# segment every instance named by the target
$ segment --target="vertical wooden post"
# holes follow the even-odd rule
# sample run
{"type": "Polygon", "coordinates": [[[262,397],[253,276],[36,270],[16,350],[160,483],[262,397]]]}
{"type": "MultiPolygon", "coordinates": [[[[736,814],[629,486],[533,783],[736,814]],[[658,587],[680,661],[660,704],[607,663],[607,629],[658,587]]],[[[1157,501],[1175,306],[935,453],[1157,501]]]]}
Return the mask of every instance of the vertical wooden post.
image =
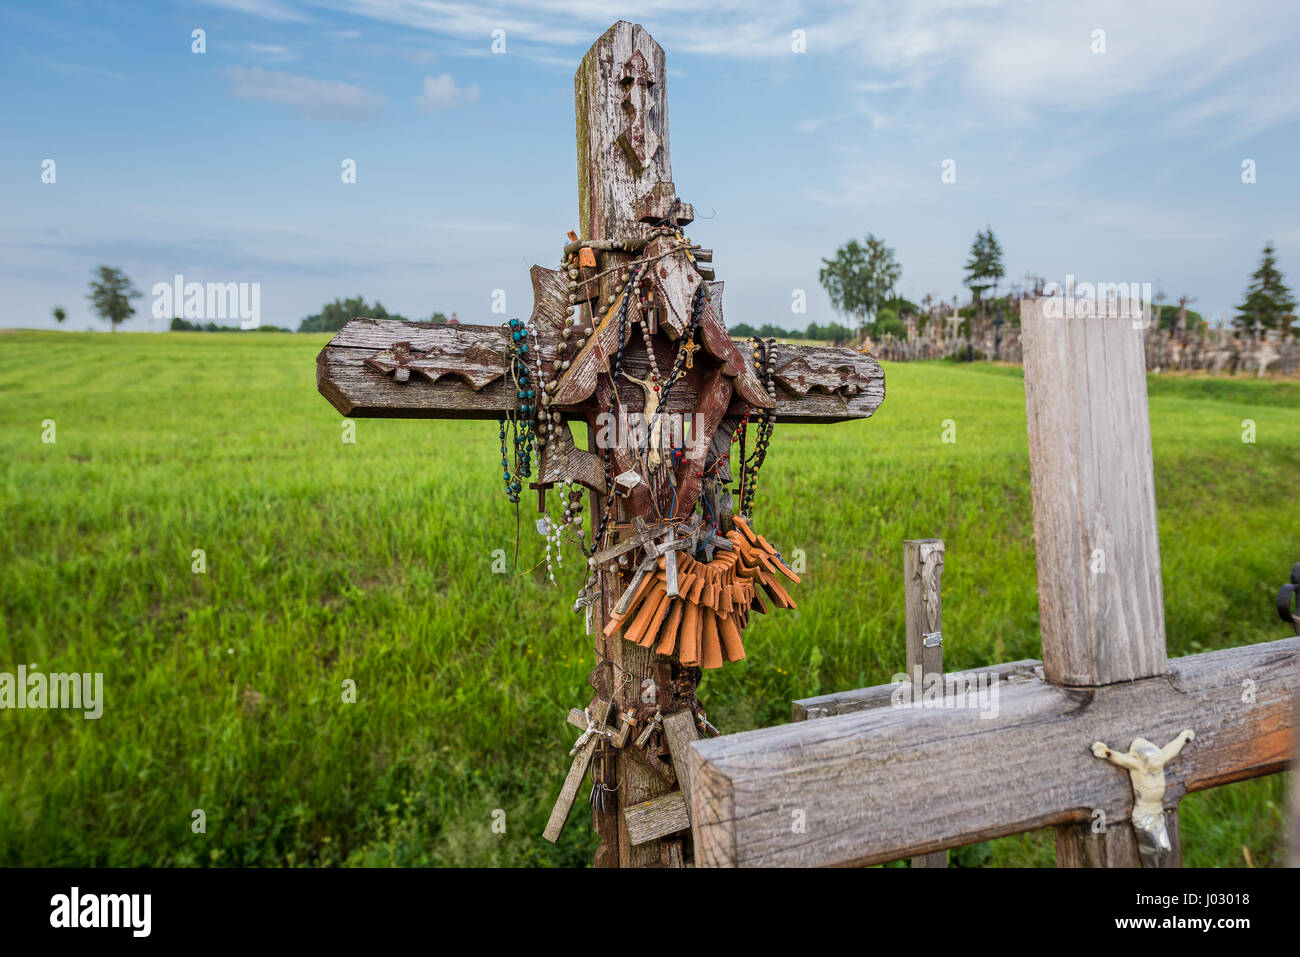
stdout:
{"type": "MultiPolygon", "coordinates": [[[[648,228],[638,220],[636,204],[659,184],[672,181],[668,142],[665,53],[643,27],[619,20],[594,43],[582,60],[574,77],[580,220],[583,239],[628,240],[643,236],[648,228]],[[627,101],[636,108],[630,113],[623,106],[630,93],[641,96],[641,89],[631,90],[622,82],[629,76],[651,76],[652,80],[644,89],[649,101],[627,101]]],[[[667,792],[667,784],[647,766],[623,751],[617,760],[617,811],[595,814],[594,826],[601,838],[594,865],[634,867],[658,864],[664,856],[659,840],[632,845],[623,810],[667,792]]],[[[620,632],[605,640],[602,630],[623,588],[619,571],[596,569],[600,594],[593,608],[593,631],[597,636],[597,648],[612,664],[611,682],[619,709],[638,705],[644,680],[652,677],[653,651],[624,641],[620,632]]],[[[616,270],[601,280],[599,303],[608,302],[620,279],[616,270]]],[[[606,502],[593,491],[588,512],[593,532],[606,502]]],[[[595,421],[589,424],[590,450],[597,451],[595,421]]],[[[673,695],[670,688],[655,686],[661,700],[673,695]]],[[[579,303],[579,314],[590,317],[589,306],[579,303]]],[[[615,502],[615,517],[619,517],[622,504],[615,502]]],[[[664,699],[665,712],[673,709],[664,699]]]]}
{"type": "Polygon", "coordinates": [[[1022,301],[1022,340],[1044,669],[1047,680],[1064,685],[1090,687],[1160,675],[1167,671],[1162,589],[1142,330],[1131,319],[1076,315],[1048,315],[1066,308],[1059,300],[1034,299],[1022,301]]]}
{"type": "MultiPolygon", "coordinates": [[[[942,623],[942,591],[941,582],[944,558],[944,545],[941,539],[904,540],[904,563],[906,626],[906,651],[907,673],[915,683],[934,673],[942,682],[943,668],[942,623]]],[[[911,867],[947,867],[947,851],[940,851],[911,858],[911,867]]]]}
{"type": "MultiPolygon", "coordinates": [[[[1106,301],[1023,299],[1021,305],[1023,355],[1044,671],[1049,682],[1087,688],[1159,675],[1168,671],[1142,323],[1139,318],[1105,316],[1106,301]]],[[[1115,824],[1094,835],[1091,820],[1057,828],[1058,866],[1132,867],[1141,864],[1131,828],[1115,824]]],[[[1179,862],[1177,807],[1166,809],[1166,822],[1174,852],[1170,864],[1179,862]]],[[[1134,728],[1133,735],[1174,733],[1179,729],[1134,728]]],[[[1115,773],[1099,765],[1096,773],[1115,773]]]]}
{"type": "Polygon", "coordinates": [[[1289,845],[1287,866],[1291,868],[1300,868],[1300,695],[1296,697],[1296,730],[1293,745],[1289,797],[1289,814],[1290,822],[1288,830],[1289,845]]]}

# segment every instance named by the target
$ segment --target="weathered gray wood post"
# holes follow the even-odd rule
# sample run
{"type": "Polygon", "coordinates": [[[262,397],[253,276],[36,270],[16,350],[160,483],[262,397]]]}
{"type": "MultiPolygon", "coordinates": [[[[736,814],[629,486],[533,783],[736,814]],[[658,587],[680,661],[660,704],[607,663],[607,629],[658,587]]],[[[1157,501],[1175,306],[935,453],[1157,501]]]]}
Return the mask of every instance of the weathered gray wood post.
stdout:
{"type": "MultiPolygon", "coordinates": [[[[1091,688],[1160,675],[1168,672],[1143,335],[1140,320],[1075,313],[1048,299],[1031,299],[1021,304],[1026,398],[1044,670],[1048,681],[1075,688],[1091,688]]],[[[1138,852],[1132,829],[1091,820],[1057,828],[1058,865],[1138,867],[1138,852]]],[[[1180,856],[1175,808],[1166,813],[1175,866],[1180,856]]]]}
{"type": "MultiPolygon", "coordinates": [[[[620,20],[595,41],[582,60],[574,78],[579,212],[583,239],[622,240],[644,237],[649,228],[636,213],[649,183],[674,199],[670,158],[664,51],[643,27],[620,20]],[[623,101],[630,96],[631,114],[624,110],[623,101]]],[[[643,764],[621,751],[617,759],[617,807],[594,811],[594,826],[601,839],[594,862],[597,867],[636,867],[659,863],[665,855],[658,840],[633,845],[621,810],[667,793],[668,785],[643,764]]],[[[631,679],[621,683],[611,675],[612,691],[618,708],[636,707],[645,680],[652,680],[652,650],[626,643],[619,634],[604,638],[604,626],[623,589],[618,573],[599,568],[600,596],[592,609],[592,630],[599,655],[631,679]]],[[[600,280],[600,303],[607,302],[620,284],[617,270],[600,280]]],[[[591,492],[588,515],[600,515],[603,493],[591,492]]],[[[596,449],[596,422],[588,421],[589,448],[596,449]]],[[[628,522],[621,503],[616,506],[620,520],[628,522]]]]}

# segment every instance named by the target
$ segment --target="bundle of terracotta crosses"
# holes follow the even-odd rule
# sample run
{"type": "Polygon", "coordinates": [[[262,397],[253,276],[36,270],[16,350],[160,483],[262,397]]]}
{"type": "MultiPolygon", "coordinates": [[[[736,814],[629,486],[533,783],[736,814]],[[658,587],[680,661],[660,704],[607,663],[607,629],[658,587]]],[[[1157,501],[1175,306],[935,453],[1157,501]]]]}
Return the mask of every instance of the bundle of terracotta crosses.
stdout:
{"type": "Polygon", "coordinates": [[[797,584],[800,580],[763,536],[756,534],[742,516],[734,516],[734,528],[724,537],[716,536],[711,540],[717,549],[708,562],[669,552],[658,556],[654,573],[634,577],[605,627],[607,637],[623,627],[625,639],[664,655],[676,654],[682,665],[715,668],[745,658],[741,635],[752,609],[766,614],[763,592],[775,606],[792,609],[797,606],[778,579],[778,574],[797,584]]]}

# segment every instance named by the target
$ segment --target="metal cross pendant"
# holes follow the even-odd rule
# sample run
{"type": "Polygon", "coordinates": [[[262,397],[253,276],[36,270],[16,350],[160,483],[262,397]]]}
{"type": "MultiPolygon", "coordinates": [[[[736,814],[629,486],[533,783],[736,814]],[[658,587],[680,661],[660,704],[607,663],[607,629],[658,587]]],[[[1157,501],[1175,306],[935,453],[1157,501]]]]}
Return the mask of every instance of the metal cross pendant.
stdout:
{"type": "Polygon", "coordinates": [[[693,337],[682,343],[681,348],[685,356],[685,368],[689,370],[693,368],[693,354],[699,347],[693,337]]]}

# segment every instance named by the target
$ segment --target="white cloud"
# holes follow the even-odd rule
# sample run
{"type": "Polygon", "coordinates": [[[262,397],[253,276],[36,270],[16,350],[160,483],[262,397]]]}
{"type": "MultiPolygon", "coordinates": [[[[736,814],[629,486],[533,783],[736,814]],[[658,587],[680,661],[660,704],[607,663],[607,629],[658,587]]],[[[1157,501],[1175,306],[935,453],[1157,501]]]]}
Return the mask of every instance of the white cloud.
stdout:
{"type": "MultiPolygon", "coordinates": [[[[757,5],[749,0],[716,0],[706,5],[682,0],[494,0],[206,0],[214,4],[270,19],[312,19],[325,10],[455,39],[486,56],[493,29],[505,29],[513,56],[572,66],[583,50],[619,16],[644,24],[670,53],[772,60],[791,57],[791,29],[805,30],[808,60],[830,56],[858,66],[860,77],[845,84],[851,94],[921,93],[929,100],[967,100],[981,112],[1019,125],[1032,123],[1040,114],[1105,109],[1147,110],[1163,132],[1172,135],[1226,126],[1228,136],[1246,135],[1292,120],[1300,111],[1300,99],[1270,92],[1300,74],[1290,44],[1293,0],[1257,0],[1249,5],[1227,0],[1095,0],[1087,4],[1043,3],[1039,0],[778,0],[757,5]],[[1093,30],[1106,30],[1106,53],[1092,53],[1093,30]]],[[[915,105],[899,105],[895,124],[915,105]]]]}
{"type": "Polygon", "coordinates": [[[254,43],[248,43],[247,48],[253,53],[270,62],[276,63],[287,62],[299,59],[302,55],[282,45],[254,43]]]}
{"type": "Polygon", "coordinates": [[[432,111],[455,107],[461,103],[478,101],[479,90],[476,85],[466,89],[458,88],[450,74],[443,73],[435,77],[429,75],[424,78],[422,92],[413,101],[416,105],[425,110],[432,111]]]}
{"type": "Polygon", "coordinates": [[[298,75],[256,68],[229,67],[223,72],[232,81],[231,94],[239,98],[288,105],[311,117],[330,119],[354,118],[369,115],[379,110],[386,101],[385,97],[371,93],[355,85],[337,81],[324,81],[298,75]]]}
{"type": "Polygon", "coordinates": [[[294,3],[277,0],[200,0],[207,5],[279,22],[309,22],[311,18],[296,9],[294,3]]]}

